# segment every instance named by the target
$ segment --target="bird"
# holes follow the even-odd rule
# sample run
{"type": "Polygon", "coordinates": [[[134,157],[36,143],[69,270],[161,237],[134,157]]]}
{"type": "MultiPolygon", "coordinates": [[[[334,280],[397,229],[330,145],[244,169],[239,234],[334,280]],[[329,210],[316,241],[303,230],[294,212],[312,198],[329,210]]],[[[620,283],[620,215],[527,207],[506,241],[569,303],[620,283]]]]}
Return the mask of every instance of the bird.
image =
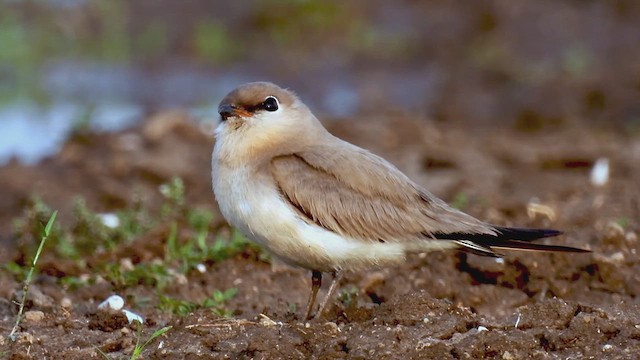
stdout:
{"type": "Polygon", "coordinates": [[[307,304],[305,319],[311,319],[317,294],[322,284],[323,273],[333,273],[333,280],[314,317],[320,316],[330,300],[344,272],[403,264],[408,254],[450,249],[465,251],[484,256],[500,257],[499,249],[582,253],[590,250],[565,246],[540,244],[530,241],[560,235],[558,230],[503,227],[486,223],[452,207],[416,183],[385,159],[331,134],[295,93],[269,82],[251,82],[237,87],[222,99],[218,108],[220,122],[215,131],[215,142],[212,155],[212,188],[221,213],[230,224],[285,263],[311,271],[311,290],[307,304]]]}

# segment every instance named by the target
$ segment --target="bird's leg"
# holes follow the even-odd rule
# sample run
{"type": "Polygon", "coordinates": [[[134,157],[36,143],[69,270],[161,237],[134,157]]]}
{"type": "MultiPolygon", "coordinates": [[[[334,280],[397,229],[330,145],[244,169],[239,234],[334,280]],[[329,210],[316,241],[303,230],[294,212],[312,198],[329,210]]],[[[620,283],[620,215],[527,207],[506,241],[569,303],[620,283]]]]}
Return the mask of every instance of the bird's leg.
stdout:
{"type": "Polygon", "coordinates": [[[322,274],[320,271],[312,270],[312,284],[311,291],[307,307],[307,311],[306,313],[305,320],[309,320],[311,316],[312,309],[319,289],[322,283],[322,274]]]}
{"type": "Polygon", "coordinates": [[[333,295],[337,288],[343,276],[342,271],[338,270],[334,272],[333,273],[333,280],[330,287],[328,292],[321,304],[319,309],[315,317],[318,318],[322,315],[326,307],[333,296],[333,295]]]}

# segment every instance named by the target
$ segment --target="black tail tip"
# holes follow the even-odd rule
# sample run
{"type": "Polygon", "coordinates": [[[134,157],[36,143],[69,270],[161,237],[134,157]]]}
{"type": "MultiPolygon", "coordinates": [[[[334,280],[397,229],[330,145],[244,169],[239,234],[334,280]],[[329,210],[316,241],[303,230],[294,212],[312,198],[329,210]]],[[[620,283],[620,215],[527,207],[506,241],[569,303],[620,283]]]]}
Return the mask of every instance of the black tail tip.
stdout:
{"type": "Polygon", "coordinates": [[[542,229],[540,230],[542,234],[541,238],[552,237],[558,236],[564,234],[564,232],[558,230],[550,229],[542,229]]]}
{"type": "Polygon", "coordinates": [[[552,229],[521,228],[495,226],[494,228],[500,233],[499,238],[516,240],[529,241],[543,238],[559,236],[564,233],[558,230],[552,229]]]}

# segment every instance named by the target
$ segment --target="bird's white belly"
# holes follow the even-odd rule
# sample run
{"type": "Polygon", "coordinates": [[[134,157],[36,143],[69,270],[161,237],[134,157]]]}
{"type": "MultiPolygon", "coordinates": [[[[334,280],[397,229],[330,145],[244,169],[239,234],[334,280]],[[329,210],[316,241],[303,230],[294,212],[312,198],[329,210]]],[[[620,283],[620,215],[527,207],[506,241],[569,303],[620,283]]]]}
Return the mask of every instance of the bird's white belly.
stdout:
{"type": "Polygon", "coordinates": [[[304,222],[280,196],[274,184],[264,179],[259,179],[254,173],[252,177],[248,169],[230,169],[218,168],[218,174],[214,174],[214,190],[222,214],[229,222],[249,238],[263,246],[269,251],[288,263],[314,270],[331,271],[338,269],[357,269],[399,262],[405,258],[405,247],[399,243],[380,243],[347,238],[318,226],[304,222]]]}

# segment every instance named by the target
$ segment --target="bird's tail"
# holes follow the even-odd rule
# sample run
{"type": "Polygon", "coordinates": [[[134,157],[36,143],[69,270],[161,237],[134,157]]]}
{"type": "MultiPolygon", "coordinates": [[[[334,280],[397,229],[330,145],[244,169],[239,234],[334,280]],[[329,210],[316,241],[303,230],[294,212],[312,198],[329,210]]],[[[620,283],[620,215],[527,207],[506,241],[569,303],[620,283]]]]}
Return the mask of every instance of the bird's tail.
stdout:
{"type": "Polygon", "coordinates": [[[441,234],[439,238],[452,240],[461,246],[461,250],[468,251],[480,255],[497,257],[502,256],[493,249],[510,249],[530,251],[538,251],[559,252],[582,253],[590,252],[590,250],[565,246],[540,244],[532,243],[533,240],[561,235],[562,232],[550,229],[537,229],[515,228],[493,226],[496,231],[496,235],[486,234],[466,234],[462,233],[446,234],[441,234]]]}

